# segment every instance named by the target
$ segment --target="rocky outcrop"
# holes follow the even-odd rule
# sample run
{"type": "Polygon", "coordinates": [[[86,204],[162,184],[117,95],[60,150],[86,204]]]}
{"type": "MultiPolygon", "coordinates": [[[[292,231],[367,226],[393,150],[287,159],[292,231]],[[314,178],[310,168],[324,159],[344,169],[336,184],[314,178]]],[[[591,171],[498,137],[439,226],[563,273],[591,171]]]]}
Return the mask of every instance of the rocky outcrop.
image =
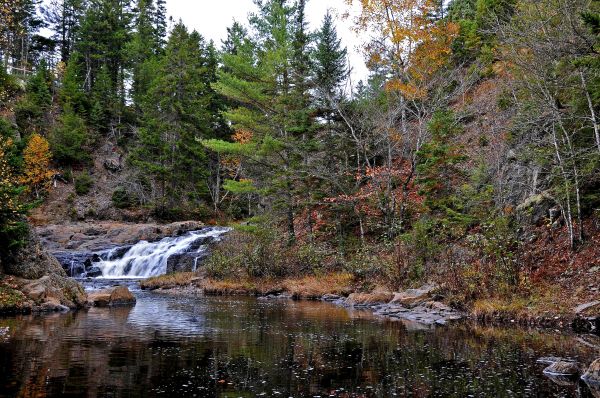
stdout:
{"type": "Polygon", "coordinates": [[[53,274],[66,277],[66,274],[55,257],[49,254],[47,250],[43,247],[35,233],[31,231],[26,245],[11,257],[10,262],[6,262],[3,266],[5,273],[20,278],[33,280],[38,279],[46,275],[53,274]]]}
{"type": "Polygon", "coordinates": [[[88,296],[88,301],[90,305],[98,307],[107,307],[120,306],[135,305],[136,299],[126,286],[117,286],[111,288],[100,290],[95,292],[91,292],[88,296]]]}
{"type": "Polygon", "coordinates": [[[557,211],[552,211],[554,206],[557,205],[549,192],[541,192],[543,193],[532,195],[529,197],[519,205],[516,208],[519,219],[524,222],[531,225],[540,225],[544,219],[549,218],[554,222],[559,215],[557,211]]]}
{"type": "Polygon", "coordinates": [[[409,289],[401,292],[393,293],[375,290],[371,293],[354,293],[345,298],[335,295],[324,295],[321,300],[356,308],[370,308],[376,315],[392,319],[407,321],[416,324],[424,325],[425,329],[434,325],[445,325],[465,318],[464,314],[455,310],[439,301],[434,300],[439,298],[435,296],[436,285],[428,284],[416,289],[409,289]]]}
{"type": "Polygon", "coordinates": [[[543,370],[543,373],[548,375],[555,376],[577,376],[581,374],[581,365],[574,361],[570,361],[560,360],[552,363],[543,370]]]}
{"type": "Polygon", "coordinates": [[[438,287],[432,284],[428,284],[416,289],[409,289],[402,292],[395,293],[393,298],[389,304],[398,304],[410,308],[414,307],[427,301],[431,299],[434,291],[438,287]]]}
{"type": "Polygon", "coordinates": [[[198,230],[204,227],[203,223],[195,221],[178,222],[169,224],[140,224],[99,221],[92,223],[78,223],[62,225],[49,225],[40,227],[36,230],[40,237],[44,246],[52,252],[57,251],[96,252],[122,246],[131,245],[143,240],[153,242],[169,236],[179,236],[190,231],[198,230]]]}
{"type": "Polygon", "coordinates": [[[3,263],[3,269],[4,275],[0,275],[1,284],[7,293],[4,300],[0,299],[0,312],[62,311],[83,307],[86,302],[86,296],[82,287],[75,281],[69,278],[57,260],[43,248],[35,233],[31,231],[25,246],[3,263]]]}

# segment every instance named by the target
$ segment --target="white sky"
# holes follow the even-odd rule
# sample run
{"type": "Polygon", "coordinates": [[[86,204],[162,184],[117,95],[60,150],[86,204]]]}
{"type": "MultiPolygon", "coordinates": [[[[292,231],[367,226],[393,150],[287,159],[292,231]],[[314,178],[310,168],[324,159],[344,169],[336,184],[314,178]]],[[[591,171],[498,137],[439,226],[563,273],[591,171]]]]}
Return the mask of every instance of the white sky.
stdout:
{"type": "MultiPolygon", "coordinates": [[[[252,0],[167,0],[168,13],[176,21],[180,19],[191,29],[195,29],[207,39],[213,40],[218,47],[227,35],[227,27],[231,26],[234,19],[242,24],[247,25],[247,15],[256,10],[252,0]]],[[[307,16],[311,30],[317,30],[320,26],[324,15],[329,8],[333,15],[337,16],[336,20],[337,30],[344,46],[348,48],[351,64],[353,69],[352,78],[353,86],[361,79],[366,80],[368,72],[362,55],[359,48],[360,41],[352,30],[352,18],[343,19],[342,14],[348,10],[344,0],[310,0],[307,4],[307,16]]]]}

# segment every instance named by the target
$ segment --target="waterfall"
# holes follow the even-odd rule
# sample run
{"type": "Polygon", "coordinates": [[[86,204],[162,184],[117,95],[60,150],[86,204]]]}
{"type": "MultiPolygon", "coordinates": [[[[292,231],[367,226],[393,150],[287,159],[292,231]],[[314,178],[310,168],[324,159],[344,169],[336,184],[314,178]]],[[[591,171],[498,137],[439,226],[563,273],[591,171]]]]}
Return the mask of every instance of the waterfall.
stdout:
{"type": "Polygon", "coordinates": [[[93,264],[102,271],[102,278],[146,278],[167,273],[167,264],[170,258],[190,254],[193,261],[194,268],[196,268],[198,259],[206,257],[209,243],[217,241],[231,229],[215,227],[187,233],[178,237],[168,237],[156,242],[141,241],[131,247],[126,251],[122,248],[116,248],[99,254],[102,261],[93,264]]]}

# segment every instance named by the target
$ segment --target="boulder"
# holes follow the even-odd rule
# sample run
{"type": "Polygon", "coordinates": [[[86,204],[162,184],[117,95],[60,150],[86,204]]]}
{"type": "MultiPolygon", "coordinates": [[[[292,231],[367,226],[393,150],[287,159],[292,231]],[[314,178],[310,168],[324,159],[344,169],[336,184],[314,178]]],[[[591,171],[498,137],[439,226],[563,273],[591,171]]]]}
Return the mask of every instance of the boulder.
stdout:
{"type": "Polygon", "coordinates": [[[585,381],[586,384],[596,386],[600,386],[600,359],[596,359],[595,361],[591,363],[587,370],[580,378],[585,381]]]}
{"type": "Polygon", "coordinates": [[[88,296],[88,302],[92,305],[98,307],[107,307],[129,305],[135,305],[136,299],[126,286],[118,286],[107,289],[105,289],[90,293],[88,296]]]}
{"type": "Polygon", "coordinates": [[[36,280],[30,280],[18,279],[17,282],[23,294],[31,300],[38,306],[45,308],[61,306],[58,310],[63,310],[66,308],[79,308],[84,306],[87,300],[83,288],[74,280],[57,275],[47,275],[36,280]]]}
{"type": "Polygon", "coordinates": [[[597,301],[594,301],[582,304],[574,308],[574,312],[577,314],[580,314],[584,312],[589,309],[596,309],[600,308],[600,301],[596,300],[597,301]]]}
{"type": "Polygon", "coordinates": [[[47,275],[54,274],[64,277],[68,276],[55,257],[48,253],[42,246],[36,234],[30,230],[26,245],[13,256],[10,262],[3,264],[4,272],[10,275],[29,280],[35,280],[47,275]]]}
{"type": "Polygon", "coordinates": [[[550,210],[555,206],[555,202],[548,190],[539,194],[531,195],[516,208],[519,219],[531,225],[538,225],[546,218],[551,217],[550,210]]]}
{"type": "Polygon", "coordinates": [[[572,361],[558,361],[551,364],[543,370],[544,374],[555,376],[578,376],[581,372],[581,367],[579,363],[572,361]]]}
{"type": "Polygon", "coordinates": [[[203,261],[209,254],[208,252],[198,253],[195,252],[191,253],[182,253],[171,255],[167,260],[167,268],[166,273],[169,274],[181,272],[191,272],[196,271],[203,261]]]}
{"type": "Polygon", "coordinates": [[[92,278],[96,278],[102,276],[103,274],[102,270],[99,268],[95,266],[93,266],[86,270],[86,277],[92,278]]]}
{"type": "Polygon", "coordinates": [[[390,303],[391,304],[399,304],[409,308],[411,308],[423,303],[429,301],[433,295],[433,291],[438,287],[432,284],[428,284],[416,289],[409,289],[405,291],[401,292],[395,293],[390,303]]]}

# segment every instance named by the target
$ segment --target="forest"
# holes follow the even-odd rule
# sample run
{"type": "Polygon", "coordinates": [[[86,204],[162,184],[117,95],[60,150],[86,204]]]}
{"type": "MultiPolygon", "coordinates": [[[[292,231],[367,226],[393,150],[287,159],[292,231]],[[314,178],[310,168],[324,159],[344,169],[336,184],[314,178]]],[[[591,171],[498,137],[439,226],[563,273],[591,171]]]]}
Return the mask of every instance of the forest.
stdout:
{"type": "Polygon", "coordinates": [[[586,296],[600,261],[600,0],[346,0],[361,11],[355,16],[327,12],[318,30],[310,31],[305,11],[307,0],[255,0],[257,12],[227,28],[227,39],[216,44],[168,17],[163,0],[0,0],[0,263],[5,262],[25,243],[28,229],[43,215],[64,222],[104,220],[145,221],[200,220],[213,225],[233,225],[235,230],[205,265],[209,276],[221,279],[250,279],[348,274],[367,292],[377,286],[406,287],[431,281],[443,284],[448,300],[459,307],[478,300],[523,297],[558,305],[574,294],[586,296]],[[366,40],[361,47],[369,69],[369,79],[353,83],[347,48],[343,47],[336,25],[345,17],[366,40]]]}

